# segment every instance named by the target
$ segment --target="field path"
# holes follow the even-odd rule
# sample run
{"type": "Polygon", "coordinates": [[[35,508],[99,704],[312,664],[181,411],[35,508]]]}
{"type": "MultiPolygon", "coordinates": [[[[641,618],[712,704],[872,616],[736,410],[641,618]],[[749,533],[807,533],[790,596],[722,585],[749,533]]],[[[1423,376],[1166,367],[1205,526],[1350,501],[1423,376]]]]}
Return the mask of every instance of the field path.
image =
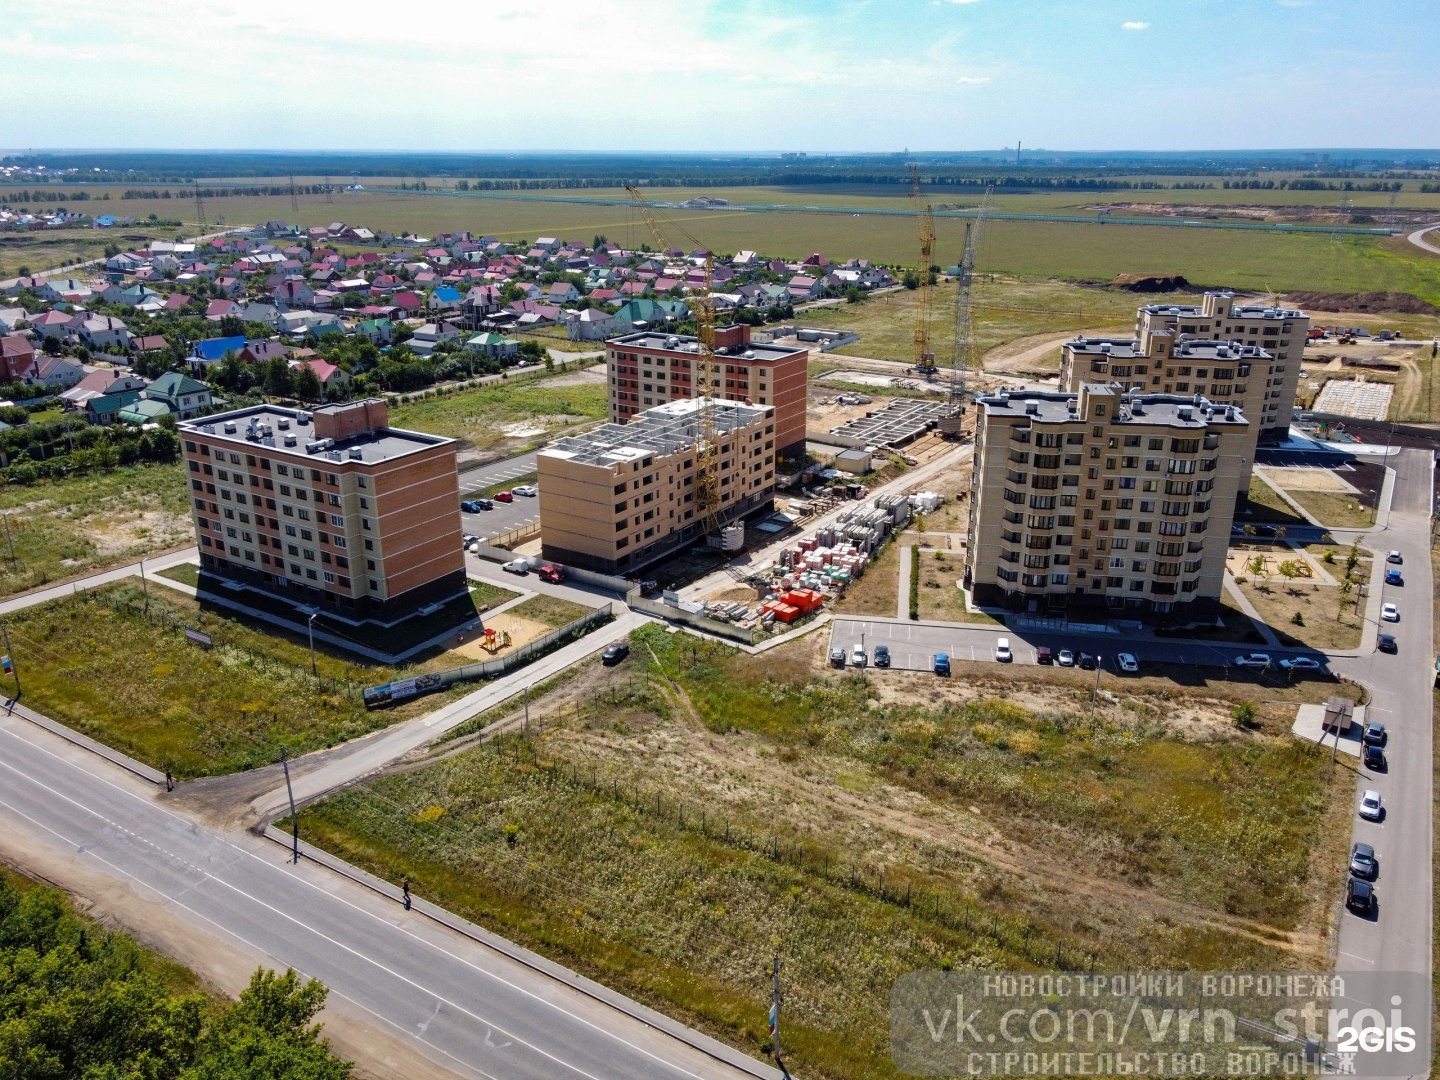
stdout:
{"type": "Polygon", "coordinates": [[[1025,337],[992,348],[983,357],[983,367],[986,372],[1004,371],[1054,376],[1059,368],[1058,351],[1062,344],[1081,336],[1112,336],[1128,334],[1134,328],[1126,326],[1111,326],[1105,328],[1070,331],[1059,334],[1050,333],[1025,337]]]}

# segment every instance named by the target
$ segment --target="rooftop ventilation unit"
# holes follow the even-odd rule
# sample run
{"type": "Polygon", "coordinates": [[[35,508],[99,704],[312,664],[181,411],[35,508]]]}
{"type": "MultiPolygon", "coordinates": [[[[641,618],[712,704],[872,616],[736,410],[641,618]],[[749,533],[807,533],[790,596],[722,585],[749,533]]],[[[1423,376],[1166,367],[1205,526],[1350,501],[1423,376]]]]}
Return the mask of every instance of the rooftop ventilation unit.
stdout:
{"type": "Polygon", "coordinates": [[[224,433],[229,434],[233,434],[237,433],[237,426],[235,422],[231,421],[229,422],[225,422],[223,426],[224,433]]]}
{"type": "Polygon", "coordinates": [[[336,450],[332,450],[327,453],[328,459],[335,461],[341,461],[343,458],[342,452],[336,450]]]}
{"type": "Polygon", "coordinates": [[[1100,345],[1099,350],[1103,354],[1110,354],[1112,351],[1112,345],[1109,343],[1104,343],[1100,345]]]}
{"type": "Polygon", "coordinates": [[[285,447],[295,447],[298,442],[297,436],[293,435],[287,435],[283,437],[283,442],[285,447]]]}
{"type": "Polygon", "coordinates": [[[333,439],[326,438],[310,442],[306,444],[306,452],[310,454],[320,453],[329,450],[333,443],[333,439]]]}
{"type": "Polygon", "coordinates": [[[1231,421],[1235,420],[1235,408],[1232,406],[1227,406],[1225,412],[1225,418],[1227,421],[1231,421]]]}
{"type": "Polygon", "coordinates": [[[1225,345],[1219,345],[1216,350],[1216,355],[1220,357],[1229,357],[1229,347],[1225,345]]]}
{"type": "Polygon", "coordinates": [[[290,427],[290,419],[282,418],[278,420],[277,425],[280,430],[288,430],[290,427]]]}
{"type": "Polygon", "coordinates": [[[1177,409],[1177,414],[1180,420],[1189,422],[1188,421],[1192,420],[1193,414],[1193,409],[1189,406],[1182,406],[1177,409]]]}
{"type": "Polygon", "coordinates": [[[359,447],[351,447],[348,452],[348,455],[351,460],[363,460],[363,450],[359,447]]]}
{"type": "Polygon", "coordinates": [[[673,349],[677,347],[679,343],[678,337],[672,336],[666,337],[664,343],[666,348],[673,349]]]}
{"type": "Polygon", "coordinates": [[[297,415],[296,420],[297,426],[305,426],[309,424],[311,418],[310,414],[302,412],[297,415]]]}
{"type": "Polygon", "coordinates": [[[1026,414],[1031,415],[1038,415],[1039,411],[1039,403],[1034,401],[1026,403],[1025,410],[1026,414]]]}

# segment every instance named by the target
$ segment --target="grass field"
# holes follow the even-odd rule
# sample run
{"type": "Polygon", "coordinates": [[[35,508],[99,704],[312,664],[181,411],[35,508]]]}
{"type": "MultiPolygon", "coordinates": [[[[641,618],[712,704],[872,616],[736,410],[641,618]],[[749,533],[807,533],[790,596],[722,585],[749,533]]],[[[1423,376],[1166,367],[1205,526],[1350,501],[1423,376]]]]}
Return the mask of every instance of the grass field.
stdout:
{"type": "Polygon", "coordinates": [[[1271,486],[1263,480],[1252,475],[1248,490],[1247,510],[1235,518],[1235,524],[1269,523],[1288,527],[1309,524],[1304,518],[1297,514],[1271,486]]]}
{"type": "Polygon", "coordinates": [[[1289,495],[1325,526],[1333,528],[1365,528],[1372,524],[1372,508],[1359,503],[1355,498],[1336,493],[1304,490],[1288,490],[1289,495]]]}
{"type": "Polygon", "coordinates": [[[592,609],[563,599],[543,594],[538,594],[509,610],[514,616],[538,622],[553,628],[558,629],[588,614],[592,609]]]}
{"type": "Polygon", "coordinates": [[[519,593],[485,581],[473,578],[468,581],[471,598],[478,610],[484,610],[497,607],[517,597],[519,593]]]}
{"type": "Polygon", "coordinates": [[[1289,585],[1281,579],[1267,580],[1247,580],[1239,586],[1266,623],[1286,645],[1305,646],[1321,650],[1358,648],[1364,628],[1363,621],[1355,612],[1354,592],[1343,603],[1339,587],[1297,580],[1289,585]],[[1297,626],[1292,620],[1297,611],[1305,622],[1297,626]]]}
{"type": "Polygon", "coordinates": [[[0,509],[6,512],[15,557],[12,562],[6,536],[0,539],[0,595],[19,592],[61,579],[136,559],[146,552],[167,549],[194,541],[181,465],[151,465],[124,466],[112,472],[0,489],[0,509]]]}
{"type": "Polygon", "coordinates": [[[539,382],[514,385],[503,382],[442,396],[424,398],[394,407],[389,415],[394,426],[462,439],[482,449],[515,437],[506,429],[542,428],[551,433],[572,424],[603,419],[608,413],[607,387],[602,383],[548,387],[539,382]]]}
{"type": "MultiPolygon", "coordinates": [[[[436,765],[373,781],[306,810],[301,825],[308,838],[382,875],[409,875],[413,890],[757,1054],[765,1048],[766,963],[775,940],[786,963],[788,1064],[797,1074],[821,1077],[891,1077],[886,1011],[893,978],[909,969],[1051,965],[1131,965],[1212,967],[1323,962],[1325,917],[1313,899],[1312,882],[1331,881],[1342,860],[1350,786],[1332,782],[1327,756],[1282,734],[1290,707],[1262,707],[1263,730],[1242,734],[1228,724],[1226,701],[1155,678],[1117,685],[1121,699],[1089,723],[1087,679],[1054,678],[1048,690],[981,665],[928,696],[936,681],[897,672],[865,679],[817,675],[823,636],[792,643],[759,657],[647,628],[620,669],[593,669],[560,688],[573,708],[531,700],[533,754],[518,740],[470,750],[436,765]]],[[[1276,691],[1323,696],[1320,684],[1276,691]]]]}
{"type": "MultiPolygon", "coordinates": [[[[359,695],[364,687],[388,680],[393,669],[349,662],[317,649],[320,684],[310,674],[310,654],[304,641],[260,630],[207,609],[173,590],[151,586],[147,614],[140,582],[129,581],[14,613],[7,622],[27,705],[158,768],[171,768],[178,777],[234,772],[274,761],[282,743],[294,754],[338,743],[437,706],[435,697],[391,711],[367,712],[359,695]],[[204,631],[216,641],[209,651],[188,643],[181,632],[185,626],[204,631]]],[[[406,669],[411,674],[454,664],[439,659],[406,669]]]]}
{"type": "Polygon", "coordinates": [[[919,599],[919,619],[952,622],[988,623],[994,624],[999,621],[982,612],[972,612],[967,609],[964,594],[957,586],[963,574],[964,558],[961,552],[916,547],[912,556],[920,572],[919,599]]]}
{"type": "Polygon", "coordinates": [[[845,594],[835,605],[835,610],[845,614],[896,617],[900,546],[899,542],[893,541],[886,545],[866,569],[862,577],[847,588],[845,594]]]}
{"type": "MultiPolygon", "coordinates": [[[[47,230],[37,233],[19,232],[0,232],[0,279],[17,276],[22,265],[33,273],[102,257],[105,247],[113,244],[124,248],[147,245],[150,240],[174,237],[178,230],[137,227],[105,230],[85,229],[69,229],[47,230]]],[[[93,212],[98,213],[123,212],[97,208],[93,212]]],[[[97,268],[91,267],[79,276],[87,276],[97,268]]]]}

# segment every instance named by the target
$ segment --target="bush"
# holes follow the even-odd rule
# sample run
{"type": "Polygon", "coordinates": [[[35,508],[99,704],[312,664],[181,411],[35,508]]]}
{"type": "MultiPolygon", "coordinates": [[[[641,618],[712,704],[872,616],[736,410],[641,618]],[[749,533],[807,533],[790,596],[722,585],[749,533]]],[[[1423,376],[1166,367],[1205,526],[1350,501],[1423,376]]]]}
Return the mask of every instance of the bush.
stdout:
{"type": "Polygon", "coordinates": [[[1258,719],[1258,710],[1254,703],[1246,701],[1236,704],[1231,711],[1232,718],[1236,726],[1247,729],[1255,726],[1258,719]]]}
{"type": "Polygon", "coordinates": [[[1296,609],[1291,619],[1292,624],[1298,627],[1303,627],[1305,624],[1302,612],[1296,609]]]}

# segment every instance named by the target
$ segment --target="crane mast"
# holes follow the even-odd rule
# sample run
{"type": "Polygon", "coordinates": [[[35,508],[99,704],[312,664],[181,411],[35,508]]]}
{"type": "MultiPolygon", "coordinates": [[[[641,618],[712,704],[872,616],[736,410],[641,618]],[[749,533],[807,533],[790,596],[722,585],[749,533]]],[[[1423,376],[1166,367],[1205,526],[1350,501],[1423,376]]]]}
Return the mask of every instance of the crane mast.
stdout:
{"type": "Polygon", "coordinates": [[[930,284],[930,268],[933,262],[935,231],[932,206],[923,202],[918,167],[912,164],[910,168],[911,198],[915,205],[919,224],[920,260],[917,302],[917,319],[914,335],[914,372],[932,379],[936,371],[935,354],[930,344],[930,327],[932,292],[930,284]]]}
{"type": "MultiPolygon", "coordinates": [[[[716,307],[712,296],[714,261],[712,252],[687,232],[682,226],[675,226],[693,245],[706,251],[704,280],[701,289],[691,296],[690,307],[696,321],[698,349],[692,362],[692,397],[714,400],[723,395],[722,371],[714,352],[716,307]]],[[[718,530],[720,509],[719,444],[713,404],[701,411],[697,419],[698,436],[695,449],[696,477],[695,487],[696,517],[702,537],[718,530]]],[[[669,249],[671,245],[649,205],[635,186],[626,184],[627,192],[662,252],[669,249]]]]}

